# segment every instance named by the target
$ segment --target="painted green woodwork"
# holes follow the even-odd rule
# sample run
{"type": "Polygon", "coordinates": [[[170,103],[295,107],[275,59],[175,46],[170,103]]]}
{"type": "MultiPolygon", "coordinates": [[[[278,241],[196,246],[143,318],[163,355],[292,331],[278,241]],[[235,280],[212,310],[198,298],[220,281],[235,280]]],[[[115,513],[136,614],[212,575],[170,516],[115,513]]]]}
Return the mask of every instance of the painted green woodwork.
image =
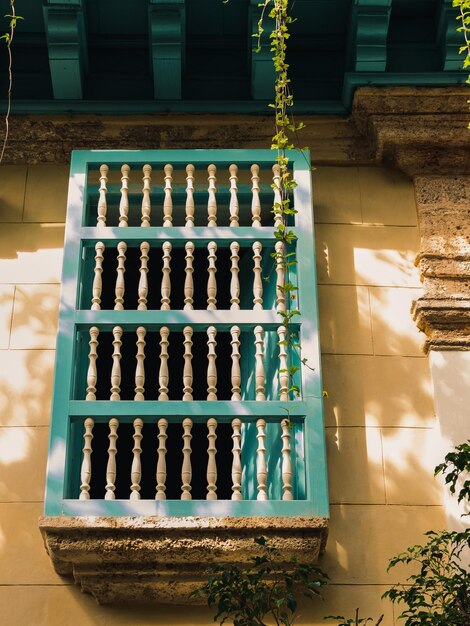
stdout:
{"type": "MultiPolygon", "coordinates": [[[[131,11],[128,0],[48,0],[43,12],[39,0],[21,0],[21,14],[26,18],[19,22],[15,37],[15,72],[13,113],[60,113],[143,114],[169,111],[180,112],[269,113],[267,105],[272,99],[273,72],[269,48],[269,20],[265,21],[261,52],[255,55],[253,37],[260,11],[257,0],[237,0],[224,4],[222,0],[133,0],[131,11]]],[[[449,85],[466,82],[458,52],[460,36],[456,31],[455,11],[450,0],[296,0],[292,5],[292,35],[289,41],[289,61],[297,114],[346,114],[350,108],[354,89],[360,85],[449,85]]],[[[0,94],[6,94],[7,72],[0,72],[0,94]]],[[[6,67],[5,49],[0,47],[0,67],[6,67]]]]}
{"type": "Polygon", "coordinates": [[[151,51],[153,74],[154,94],[155,100],[177,100],[182,98],[182,76],[184,57],[185,9],[184,0],[150,0],[149,11],[150,46],[151,51]]]}
{"type": "Polygon", "coordinates": [[[348,38],[348,51],[349,59],[347,65],[351,71],[385,71],[387,59],[387,38],[391,9],[392,0],[354,0],[352,10],[348,38]]]}
{"type": "Polygon", "coordinates": [[[70,0],[66,3],[53,0],[47,0],[44,9],[44,20],[47,38],[49,61],[53,92],[56,99],[73,100],[82,99],[84,95],[84,78],[87,67],[87,51],[86,32],[83,8],[83,0],[70,0]]]}
{"type": "MultiPolygon", "coordinates": [[[[136,246],[144,239],[152,245],[170,239],[176,248],[189,238],[199,247],[212,240],[224,248],[237,239],[242,249],[259,240],[267,250],[276,242],[273,227],[158,227],[98,227],[88,225],[96,221],[96,205],[89,206],[89,198],[96,199],[96,185],[88,185],[88,171],[106,163],[113,172],[123,163],[130,163],[133,172],[149,161],[157,172],[168,161],[178,170],[188,163],[195,163],[198,184],[205,179],[204,170],[211,161],[218,165],[218,203],[221,210],[225,201],[222,189],[225,184],[222,173],[233,161],[246,170],[253,162],[268,168],[273,164],[273,153],[268,150],[171,150],[167,151],[74,151],[71,162],[55,379],[45,509],[46,515],[80,515],[257,516],[261,515],[328,516],[328,505],[319,345],[309,154],[288,153],[298,187],[294,191],[294,203],[298,211],[295,221],[298,268],[293,280],[298,282],[302,315],[296,317],[292,328],[299,332],[303,357],[308,359],[309,367],[302,367],[299,375],[302,396],[287,403],[279,400],[277,394],[277,328],[281,321],[275,310],[198,310],[90,311],[90,255],[84,254],[98,241],[115,246],[118,241],[126,241],[129,247],[136,246]],[[171,423],[179,423],[189,415],[195,424],[204,423],[210,415],[223,425],[238,415],[244,423],[242,451],[245,474],[243,493],[247,500],[208,502],[204,500],[180,501],[78,499],[84,418],[92,417],[97,425],[107,423],[112,416],[118,417],[121,424],[131,423],[138,416],[146,423],[155,424],[161,415],[171,423]],[[205,331],[210,324],[225,332],[235,325],[252,338],[254,325],[262,324],[266,335],[265,350],[274,356],[265,360],[267,401],[255,401],[250,377],[254,373],[252,339],[246,343],[250,348],[241,354],[243,400],[191,401],[84,401],[84,392],[88,354],[89,327],[96,324],[102,333],[111,331],[115,324],[133,332],[141,324],[151,331],[165,325],[175,332],[190,324],[195,331],[205,331]],[[266,419],[270,501],[256,502],[253,472],[256,455],[250,431],[259,417],[266,419]],[[291,438],[295,501],[283,501],[280,477],[280,423],[287,410],[292,423],[291,438]]],[[[275,289],[272,278],[265,288],[265,303],[274,302],[275,289]]],[[[251,191],[249,185],[240,182],[239,201],[251,191]]],[[[154,181],[151,205],[161,204],[154,181]]],[[[270,179],[261,179],[262,189],[270,188],[270,179]]],[[[270,262],[267,252],[262,260],[266,271],[270,262]]],[[[117,184],[108,184],[110,199],[117,184]]],[[[247,264],[246,272],[252,273],[252,264],[247,264]]]]}

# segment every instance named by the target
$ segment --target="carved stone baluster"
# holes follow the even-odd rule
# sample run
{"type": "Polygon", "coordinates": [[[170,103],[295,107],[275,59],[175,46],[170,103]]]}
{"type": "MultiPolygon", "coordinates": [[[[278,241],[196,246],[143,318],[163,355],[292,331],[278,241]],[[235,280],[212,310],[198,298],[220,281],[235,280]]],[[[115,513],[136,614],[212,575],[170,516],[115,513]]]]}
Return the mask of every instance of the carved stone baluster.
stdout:
{"type": "Polygon", "coordinates": [[[140,484],[141,480],[141,456],[142,450],[141,446],[143,422],[141,418],[137,418],[133,421],[134,431],[133,438],[134,442],[133,451],[133,459],[131,469],[131,487],[130,500],[139,500],[141,497],[139,492],[141,488],[140,484]]]}
{"type": "Polygon", "coordinates": [[[194,255],[193,255],[195,247],[193,242],[189,241],[185,244],[186,257],[185,255],[186,266],[185,269],[184,298],[184,310],[193,310],[193,296],[194,292],[193,275],[194,269],[193,267],[194,255]]]}
{"type": "Polygon", "coordinates": [[[216,490],[217,476],[216,455],[217,451],[215,442],[217,438],[216,432],[217,422],[215,418],[211,418],[207,421],[208,433],[208,451],[207,480],[207,493],[206,500],[217,500],[217,495],[216,490]]]}
{"type": "Polygon", "coordinates": [[[238,168],[236,164],[232,164],[229,168],[230,176],[230,202],[229,206],[230,216],[230,227],[239,227],[239,205],[237,193],[238,192],[237,185],[238,178],[237,177],[238,168]]]}
{"type": "Polygon", "coordinates": [[[169,400],[168,393],[169,374],[168,365],[168,360],[169,356],[168,351],[169,341],[168,339],[170,332],[167,327],[161,327],[160,332],[161,339],[160,344],[161,349],[160,356],[159,381],[159,393],[158,400],[169,400]]]}
{"type": "Polygon", "coordinates": [[[163,243],[163,264],[162,271],[161,294],[161,310],[170,310],[170,305],[171,283],[170,278],[171,266],[170,268],[172,246],[170,242],[167,241],[163,243]]]}
{"type": "Polygon", "coordinates": [[[217,226],[217,213],[216,192],[217,190],[215,185],[216,181],[216,167],[214,164],[210,164],[207,169],[209,175],[208,180],[209,185],[208,188],[208,226],[217,226]]]}
{"type": "Polygon", "coordinates": [[[148,264],[150,244],[145,241],[141,243],[140,248],[141,253],[140,260],[140,277],[138,287],[138,310],[147,310],[148,282],[148,264]]]}
{"type": "Polygon", "coordinates": [[[256,466],[257,476],[257,500],[261,500],[264,501],[268,499],[266,486],[267,476],[266,451],[265,443],[266,435],[265,426],[266,428],[266,420],[259,418],[256,423],[258,444],[257,451],[257,462],[256,466]]]}
{"type": "Polygon", "coordinates": [[[118,436],[117,432],[119,424],[119,421],[115,418],[111,418],[109,422],[109,433],[108,437],[109,441],[107,466],[106,471],[106,479],[107,483],[105,489],[105,500],[114,500],[115,498],[116,461],[117,448],[116,443],[118,436]]]}
{"type": "Polygon", "coordinates": [[[261,242],[255,242],[252,247],[253,253],[253,261],[254,265],[253,270],[254,275],[253,284],[253,310],[262,310],[263,306],[263,294],[262,273],[261,262],[262,258],[261,254],[262,246],[261,242]]]}
{"type": "Polygon", "coordinates": [[[290,423],[288,419],[284,418],[281,422],[282,435],[281,435],[283,443],[282,452],[282,468],[281,470],[283,487],[283,493],[282,500],[293,500],[292,487],[292,474],[291,451],[290,441],[291,437],[290,430],[290,423]]]}
{"type": "Polygon", "coordinates": [[[256,399],[258,401],[262,401],[266,400],[265,393],[265,379],[264,356],[263,328],[259,325],[254,328],[256,350],[255,355],[256,366],[255,367],[255,377],[256,399]]]}
{"type": "Polygon", "coordinates": [[[92,288],[92,303],[91,310],[100,310],[101,306],[102,284],[102,276],[103,268],[102,266],[104,258],[103,255],[105,248],[105,244],[102,242],[97,242],[95,246],[95,250],[96,254],[94,258],[95,260],[94,274],[94,278],[92,288]]]}
{"type": "Polygon", "coordinates": [[[143,193],[141,212],[141,227],[150,227],[150,219],[151,205],[150,201],[151,181],[151,177],[152,167],[148,164],[143,166],[143,184],[142,195],[143,193]]]}
{"type": "Polygon", "coordinates": [[[190,227],[194,226],[194,214],[195,210],[194,199],[194,174],[195,170],[194,165],[188,164],[186,167],[186,171],[187,175],[186,180],[187,184],[186,191],[185,220],[185,226],[190,227]]]}
{"type": "Polygon", "coordinates": [[[118,262],[117,271],[117,276],[115,290],[115,303],[114,310],[123,310],[125,287],[124,275],[125,271],[125,266],[127,246],[125,242],[119,242],[117,247],[118,251],[118,255],[117,258],[118,262]]]}
{"type": "Polygon", "coordinates": [[[107,176],[109,169],[107,165],[103,164],[100,168],[100,179],[99,197],[97,209],[97,226],[102,227],[106,226],[107,202],[106,196],[107,192],[107,183],[108,179],[107,176]]]}
{"type": "Polygon", "coordinates": [[[87,373],[87,394],[85,399],[89,401],[96,400],[97,369],[96,363],[98,356],[97,355],[99,329],[94,326],[89,329],[90,340],[89,343],[90,349],[88,357],[89,363],[87,373]]]}
{"type": "Polygon", "coordinates": [[[213,240],[207,245],[208,253],[208,269],[207,298],[207,310],[216,310],[217,308],[216,304],[217,302],[216,296],[217,292],[216,273],[217,272],[216,263],[217,258],[216,253],[217,249],[217,245],[213,240]]]}
{"type": "Polygon", "coordinates": [[[289,401],[289,377],[287,357],[286,333],[287,333],[285,326],[280,326],[277,330],[279,341],[279,367],[280,399],[282,401],[289,401]]]}
{"type": "Polygon", "coordinates": [[[231,342],[232,350],[231,357],[232,361],[231,376],[232,393],[231,400],[241,400],[241,380],[240,357],[239,346],[240,348],[240,328],[237,326],[232,326],[230,330],[231,334],[231,342]]]}
{"type": "Polygon", "coordinates": [[[250,169],[252,174],[251,180],[252,182],[252,203],[251,207],[252,217],[252,227],[261,227],[261,208],[259,192],[260,192],[259,181],[259,167],[257,164],[253,164],[250,169]]]}
{"type": "Polygon", "coordinates": [[[155,500],[166,500],[166,479],[167,475],[166,460],[166,455],[167,451],[166,444],[167,436],[166,432],[168,425],[168,421],[164,418],[160,418],[158,421],[158,457],[156,473],[156,480],[157,482],[155,500]]]}
{"type": "Polygon", "coordinates": [[[183,328],[184,342],[184,359],[183,382],[183,401],[193,401],[193,386],[192,347],[193,343],[191,338],[193,334],[193,330],[189,325],[183,328]]]}
{"type": "Polygon", "coordinates": [[[276,273],[276,310],[280,312],[286,312],[286,298],[284,289],[285,281],[285,243],[279,240],[275,245],[276,273]]]}
{"type": "Polygon", "coordinates": [[[173,219],[172,216],[173,211],[172,192],[172,180],[173,166],[170,164],[166,164],[164,168],[165,177],[164,178],[165,181],[163,211],[164,215],[163,227],[171,227],[173,219]]]}
{"type": "Polygon", "coordinates": [[[191,441],[192,437],[191,432],[193,421],[189,418],[185,418],[182,423],[183,427],[183,457],[181,479],[182,477],[182,489],[181,500],[191,500],[191,481],[192,477],[191,456],[192,449],[191,448],[191,441]]]}
{"type": "Polygon", "coordinates": [[[123,330],[120,326],[115,326],[113,329],[113,349],[112,359],[113,361],[111,375],[111,392],[110,401],[120,401],[121,369],[120,361],[121,359],[121,349],[122,343],[121,339],[123,330]]]}
{"type": "Polygon", "coordinates": [[[121,178],[121,196],[119,208],[119,227],[127,227],[128,225],[129,200],[128,195],[128,185],[130,169],[129,165],[125,164],[121,168],[122,177],[121,178]]]}
{"type": "Polygon", "coordinates": [[[231,310],[240,310],[240,293],[239,270],[239,251],[240,247],[237,241],[230,244],[231,257],[230,255],[231,263],[231,279],[230,288],[231,300],[230,298],[231,306],[231,310]]]}
{"type": "Polygon", "coordinates": [[[231,476],[232,480],[232,500],[242,500],[241,485],[242,470],[241,459],[241,421],[238,417],[232,420],[232,432],[233,430],[232,439],[233,443],[232,452],[232,457],[233,455],[231,476]]]}
{"type": "Polygon", "coordinates": [[[217,385],[216,352],[215,350],[217,343],[215,338],[217,333],[215,326],[211,326],[207,329],[208,341],[207,343],[208,347],[208,363],[207,378],[208,390],[207,400],[217,400],[217,385]]]}
{"type": "Polygon", "coordinates": [[[146,344],[145,340],[146,330],[144,327],[140,326],[136,329],[137,339],[136,345],[137,347],[136,362],[137,360],[135,376],[135,392],[134,401],[144,401],[144,395],[145,373],[144,364],[145,356],[144,349],[146,344]]]}
{"type": "Polygon", "coordinates": [[[273,202],[274,220],[274,225],[277,229],[282,223],[282,212],[283,208],[282,206],[281,183],[281,177],[280,168],[279,164],[274,164],[272,168],[273,174],[273,182],[274,198],[273,202]]]}
{"type": "Polygon", "coordinates": [[[81,479],[79,500],[89,500],[90,496],[89,494],[92,471],[91,459],[92,449],[91,442],[93,438],[93,434],[92,432],[94,425],[93,419],[87,418],[84,423],[85,428],[85,432],[83,436],[84,441],[83,456],[80,475],[81,479]]]}

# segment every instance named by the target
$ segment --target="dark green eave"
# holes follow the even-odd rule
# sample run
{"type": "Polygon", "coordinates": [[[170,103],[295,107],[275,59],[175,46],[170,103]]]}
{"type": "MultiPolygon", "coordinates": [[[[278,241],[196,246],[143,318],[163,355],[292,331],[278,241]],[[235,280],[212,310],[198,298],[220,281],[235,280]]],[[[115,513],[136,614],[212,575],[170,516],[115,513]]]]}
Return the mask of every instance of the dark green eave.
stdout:
{"type": "MultiPolygon", "coordinates": [[[[252,33],[256,31],[260,13],[257,0],[133,0],[131,12],[127,0],[23,0],[17,9],[24,18],[18,25],[13,47],[13,112],[19,114],[77,113],[134,114],[166,112],[269,113],[268,103],[272,100],[273,78],[269,36],[270,22],[266,17],[260,53],[254,53],[252,33]]],[[[350,109],[355,88],[364,85],[404,86],[415,85],[431,86],[463,84],[468,76],[460,70],[462,59],[458,54],[462,35],[456,31],[457,11],[450,0],[297,0],[291,2],[293,21],[288,56],[297,114],[346,114],[350,109]]],[[[7,68],[6,47],[0,47],[0,95],[7,91],[7,68]]]]}

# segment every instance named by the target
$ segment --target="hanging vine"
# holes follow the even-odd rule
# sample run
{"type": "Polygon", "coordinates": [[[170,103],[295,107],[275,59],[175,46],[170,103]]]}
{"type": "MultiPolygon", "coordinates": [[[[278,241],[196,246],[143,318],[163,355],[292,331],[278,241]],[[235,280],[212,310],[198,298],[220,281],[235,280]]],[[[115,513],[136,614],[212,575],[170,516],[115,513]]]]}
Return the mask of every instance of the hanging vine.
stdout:
{"type": "MultiPolygon", "coordinates": [[[[294,20],[289,13],[289,0],[264,0],[258,5],[262,7],[257,31],[254,35],[257,42],[257,51],[261,51],[261,42],[266,16],[274,22],[269,36],[275,75],[274,90],[274,104],[268,105],[274,109],[275,121],[275,132],[272,138],[271,148],[277,152],[276,162],[279,170],[278,186],[275,186],[276,198],[273,207],[275,226],[275,238],[284,244],[272,255],[277,266],[281,266],[285,273],[286,279],[283,285],[278,287],[283,294],[286,304],[284,310],[280,311],[282,322],[286,329],[286,337],[280,344],[286,344],[288,357],[289,393],[300,394],[300,389],[294,378],[300,367],[293,362],[293,354],[299,355],[300,349],[297,333],[292,330],[292,319],[301,313],[296,305],[296,294],[297,288],[290,279],[290,273],[297,262],[296,255],[292,248],[297,238],[294,232],[289,226],[289,221],[297,212],[291,201],[296,184],[291,174],[287,152],[295,147],[293,137],[304,127],[302,123],[296,124],[292,112],[294,102],[289,75],[289,65],[287,61],[287,42],[290,36],[289,27],[294,20]]],[[[306,359],[301,359],[302,363],[306,364],[306,359]]]]}
{"type": "Polygon", "coordinates": [[[7,32],[0,36],[0,39],[4,39],[7,45],[8,59],[8,78],[7,101],[7,108],[5,116],[5,133],[1,151],[0,154],[0,164],[2,163],[9,134],[9,120],[11,108],[11,102],[13,79],[12,51],[11,48],[14,38],[17,21],[23,19],[23,17],[16,14],[15,5],[15,0],[10,0],[11,13],[5,14],[4,17],[10,19],[9,28],[7,32]]]}

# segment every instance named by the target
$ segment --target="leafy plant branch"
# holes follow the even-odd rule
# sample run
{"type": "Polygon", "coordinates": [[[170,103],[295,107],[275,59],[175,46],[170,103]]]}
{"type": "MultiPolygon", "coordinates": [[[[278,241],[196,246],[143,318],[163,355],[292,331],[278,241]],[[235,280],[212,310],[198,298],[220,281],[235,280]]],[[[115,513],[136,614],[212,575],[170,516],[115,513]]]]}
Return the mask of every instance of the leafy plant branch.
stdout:
{"type": "Polygon", "coordinates": [[[12,61],[12,52],[11,48],[14,38],[17,21],[23,19],[23,17],[16,14],[15,7],[15,0],[10,0],[11,13],[3,15],[5,18],[9,18],[9,29],[7,32],[0,36],[0,39],[4,39],[7,45],[8,57],[8,79],[7,102],[7,110],[5,116],[5,134],[0,155],[0,164],[2,163],[6,146],[7,144],[9,133],[9,120],[11,108],[11,101],[13,80],[12,61]]]}

